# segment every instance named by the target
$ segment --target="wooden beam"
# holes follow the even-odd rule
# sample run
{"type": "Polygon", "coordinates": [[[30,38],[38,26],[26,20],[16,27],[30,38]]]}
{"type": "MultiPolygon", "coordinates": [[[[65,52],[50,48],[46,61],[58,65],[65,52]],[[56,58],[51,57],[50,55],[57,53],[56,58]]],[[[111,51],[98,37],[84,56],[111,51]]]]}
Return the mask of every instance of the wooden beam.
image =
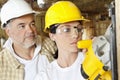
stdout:
{"type": "Polygon", "coordinates": [[[116,40],[117,44],[117,60],[118,64],[117,62],[118,66],[118,80],[120,80],[120,59],[119,61],[120,57],[120,21],[119,23],[120,19],[120,1],[119,0],[115,0],[115,6],[116,4],[115,8],[116,6],[116,12],[115,10],[116,14],[116,36],[117,40],[116,38],[117,42],[116,40]]]}

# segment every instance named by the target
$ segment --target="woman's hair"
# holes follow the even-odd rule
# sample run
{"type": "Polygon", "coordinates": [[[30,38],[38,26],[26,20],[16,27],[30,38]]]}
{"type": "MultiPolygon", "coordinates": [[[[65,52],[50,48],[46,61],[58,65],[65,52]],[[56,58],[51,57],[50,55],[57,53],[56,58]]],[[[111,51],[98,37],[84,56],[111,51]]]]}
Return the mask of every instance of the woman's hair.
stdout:
{"type": "MultiPolygon", "coordinates": [[[[60,24],[54,24],[50,26],[49,31],[50,33],[55,34],[56,32],[56,30],[59,25],[60,24]]],[[[58,57],[58,48],[55,53],[54,55],[53,53],[53,56],[56,60],[58,57]]]]}
{"type": "Polygon", "coordinates": [[[58,48],[55,53],[54,55],[53,53],[53,56],[56,60],[58,57],[58,48]]]}
{"type": "Polygon", "coordinates": [[[49,30],[50,32],[51,33],[55,34],[56,32],[57,27],[61,24],[54,24],[52,25],[51,25],[49,30]]]}

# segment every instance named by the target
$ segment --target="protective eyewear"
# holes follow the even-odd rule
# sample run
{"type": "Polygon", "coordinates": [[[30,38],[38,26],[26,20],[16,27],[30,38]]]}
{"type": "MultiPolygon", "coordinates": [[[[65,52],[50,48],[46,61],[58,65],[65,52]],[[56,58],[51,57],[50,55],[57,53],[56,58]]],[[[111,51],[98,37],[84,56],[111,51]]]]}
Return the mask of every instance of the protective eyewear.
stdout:
{"type": "Polygon", "coordinates": [[[83,33],[83,29],[82,25],[75,26],[65,25],[61,25],[56,29],[56,33],[60,33],[71,34],[75,32],[78,34],[82,34],[83,33]],[[59,29],[59,27],[60,27],[60,28],[59,29]]]}

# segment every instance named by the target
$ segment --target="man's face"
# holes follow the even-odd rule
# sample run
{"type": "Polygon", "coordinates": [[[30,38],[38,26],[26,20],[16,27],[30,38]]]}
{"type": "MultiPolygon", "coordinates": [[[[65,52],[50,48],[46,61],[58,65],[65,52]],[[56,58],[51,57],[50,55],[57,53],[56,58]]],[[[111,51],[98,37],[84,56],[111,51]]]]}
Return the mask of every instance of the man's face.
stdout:
{"type": "Polygon", "coordinates": [[[16,44],[20,46],[28,48],[34,45],[36,41],[37,32],[36,29],[34,18],[33,14],[28,14],[30,15],[26,15],[12,20],[8,25],[6,29],[6,32],[10,38],[12,38],[14,45],[16,44]]]}

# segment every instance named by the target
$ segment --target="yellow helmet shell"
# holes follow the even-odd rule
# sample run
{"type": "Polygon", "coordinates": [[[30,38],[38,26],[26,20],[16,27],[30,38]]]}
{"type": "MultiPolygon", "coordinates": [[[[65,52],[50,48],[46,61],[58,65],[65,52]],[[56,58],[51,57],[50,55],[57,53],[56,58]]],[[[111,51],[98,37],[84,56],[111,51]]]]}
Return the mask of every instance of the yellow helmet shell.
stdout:
{"type": "Polygon", "coordinates": [[[82,16],[80,11],[76,5],[69,1],[59,1],[55,3],[47,10],[45,17],[45,27],[44,31],[46,32],[46,29],[49,29],[51,25],[59,23],[63,23],[72,21],[81,20],[88,20],[86,19],[82,16]]]}

